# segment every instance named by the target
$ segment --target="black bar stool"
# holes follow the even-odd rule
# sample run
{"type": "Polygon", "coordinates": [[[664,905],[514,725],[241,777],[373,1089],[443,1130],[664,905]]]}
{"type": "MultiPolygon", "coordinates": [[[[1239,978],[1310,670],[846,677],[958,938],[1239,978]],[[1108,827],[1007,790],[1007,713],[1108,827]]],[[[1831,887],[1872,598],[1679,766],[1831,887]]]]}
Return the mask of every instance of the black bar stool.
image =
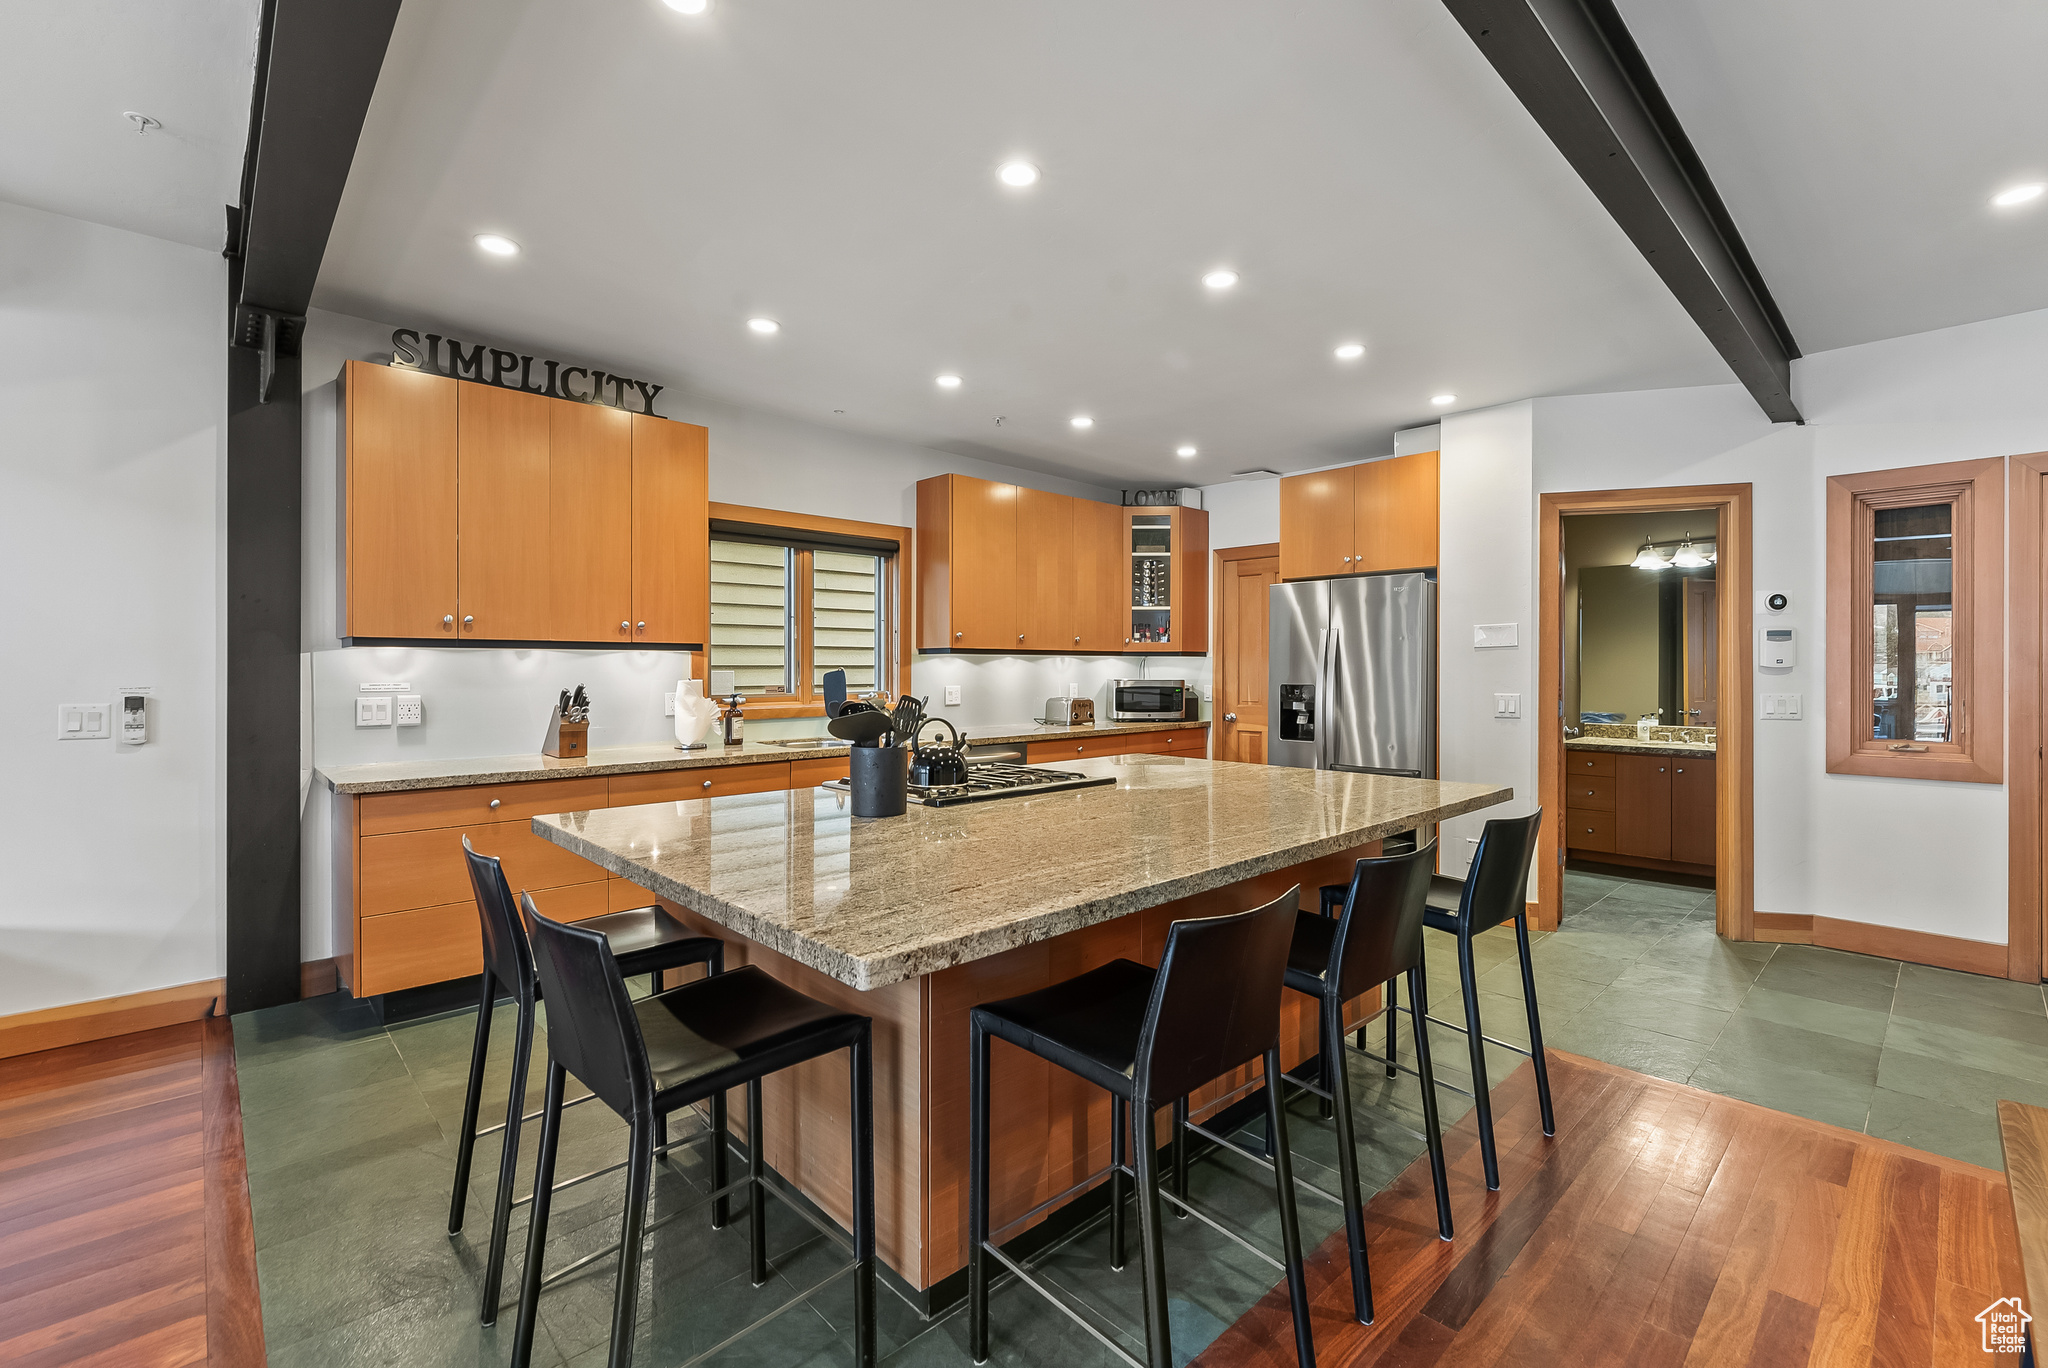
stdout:
{"type": "Polygon", "coordinates": [[[970,1013],[970,1182],[969,1339],[974,1362],[988,1361],[989,1259],[997,1260],[1133,1368],[1138,1362],[989,1239],[989,1079],[992,1040],[1003,1039],[1107,1090],[1112,1098],[1112,1257],[1121,1263],[1122,1179],[1135,1177],[1144,1275],[1145,1336],[1151,1368],[1171,1368],[1160,1200],[1161,1196],[1284,1271],[1289,1290],[1299,1365],[1313,1368],[1314,1355],[1280,1088],[1279,1011],[1282,981],[1298,909],[1298,887],[1263,907],[1235,915],[1173,922],[1158,970],[1121,959],[1039,991],[977,1006],[970,1013]],[[1184,1146],[1175,1146],[1173,1190],[1162,1190],[1153,1121],[1160,1107],[1172,1105],[1179,1119],[1188,1093],[1254,1058],[1264,1058],[1268,1124],[1276,1140],[1274,1162],[1285,1262],[1268,1256],[1184,1200],[1184,1146]],[[1126,1120],[1134,1134],[1135,1173],[1124,1162],[1126,1120]]]}
{"type": "MultiPolygon", "coordinates": [[[[1357,860],[1351,882],[1341,886],[1340,916],[1334,918],[1302,912],[1297,917],[1285,980],[1287,987],[1319,999],[1320,1087],[1295,1083],[1322,1097],[1336,1124],[1341,1195],[1334,1199],[1343,1208],[1349,1245],[1355,1313],[1362,1325],[1373,1322],[1373,1308],[1356,1153],[1350,1084],[1343,1053],[1347,1045],[1342,1016],[1344,1003],[1378,984],[1406,977],[1413,1003],[1426,1002],[1422,931],[1435,851],[1434,840],[1418,850],[1394,856],[1357,860]]],[[[1441,1239],[1452,1239],[1452,1218],[1424,1016],[1412,1018],[1418,1068],[1410,1071],[1420,1082],[1425,1129],[1417,1135],[1425,1141],[1431,1165],[1441,1239]]],[[[1378,1062],[1390,1062],[1361,1048],[1358,1052],[1378,1062]]],[[[1196,1126],[1197,1132],[1220,1142],[1222,1138],[1196,1126]]],[[[1383,1009],[1393,1023],[1392,1007],[1383,1009]]]]}
{"type": "Polygon", "coordinates": [[[1463,1032],[1467,1038],[1486,1187],[1497,1190],[1500,1184],[1484,1046],[1489,1042],[1528,1057],[1533,1065],[1544,1135],[1555,1136],[1555,1123],[1526,918],[1526,886],[1543,814],[1540,808],[1526,817],[1489,820],[1484,826],[1470,872],[1453,897],[1433,890],[1424,918],[1425,926],[1457,936],[1460,984],[1466,1019],[1464,1026],[1427,1015],[1426,1003],[1416,995],[1407,1010],[1416,1018],[1463,1032]],[[1514,925],[1531,1048],[1527,1049],[1484,1035],[1479,1009],[1477,975],[1472,945],[1475,936],[1511,920],[1514,925]]]}
{"type": "MultiPolygon", "coordinates": [[[[513,1197],[522,1123],[541,1114],[522,1115],[539,991],[529,944],[499,859],[475,852],[464,835],[463,845],[482,931],[484,968],[448,1225],[451,1236],[462,1230],[475,1142],[501,1130],[504,1136],[492,1226],[483,1278],[481,1322],[488,1327],[496,1321],[512,1210],[528,1201],[513,1197]],[[496,994],[500,985],[510,989],[518,1011],[506,1121],[481,1131],[477,1129],[496,994]]],[[[602,936],[624,975],[653,974],[701,962],[715,975],[723,969],[723,943],[716,938],[696,936],[657,905],[590,918],[581,924],[602,936]]],[[[722,1184],[726,1151],[723,1095],[714,1104],[714,1177],[722,1184]]],[[[721,1203],[713,1224],[723,1226],[726,1214],[721,1203]]],[[[613,1170],[607,1169],[573,1180],[580,1182],[613,1170]]],[[[588,1093],[568,1105],[589,1100],[588,1093]]]]}
{"type": "Polygon", "coordinates": [[[773,1311],[686,1362],[708,1357],[851,1271],[855,1281],[854,1339],[858,1368],[872,1368],[875,1361],[875,1236],[871,1021],[807,997],[750,965],[700,980],[633,1002],[605,938],[582,923],[562,924],[540,914],[529,894],[521,895],[538,977],[546,993],[549,1063],[533,1202],[512,1359],[513,1368],[530,1364],[567,1076],[573,1075],[630,1124],[628,1174],[608,1362],[610,1368],[629,1368],[632,1359],[643,1243],[647,1233],[707,1202],[722,1202],[731,1189],[747,1189],[753,1283],[767,1280],[764,1195],[772,1193],[852,1256],[852,1261],[773,1311]],[[851,1055],[852,1238],[816,1219],[765,1182],[761,1080],[768,1074],[844,1049],[851,1055]],[[647,1222],[657,1132],[669,1114],[743,1084],[747,1087],[749,1164],[747,1174],[729,1185],[715,1172],[715,1191],[692,1205],[647,1222]]]}

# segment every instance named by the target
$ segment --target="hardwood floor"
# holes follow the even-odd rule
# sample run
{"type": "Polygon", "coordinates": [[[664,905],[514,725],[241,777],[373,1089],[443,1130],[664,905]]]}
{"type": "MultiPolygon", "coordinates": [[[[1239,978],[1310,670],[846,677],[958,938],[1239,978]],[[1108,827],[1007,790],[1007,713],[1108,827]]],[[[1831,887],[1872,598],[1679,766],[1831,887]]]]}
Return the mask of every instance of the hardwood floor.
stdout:
{"type": "MultiPolygon", "coordinates": [[[[1559,1135],[1546,1141],[1538,1124],[1532,1072],[1524,1067],[1495,1090],[1503,1188],[1486,1192],[1470,1117],[1449,1134],[1456,1241],[1436,1239],[1427,1167],[1420,1160],[1368,1206],[1367,1221],[1378,1322],[1369,1329],[1353,1321],[1342,1231],[1329,1238],[1309,1262],[1318,1364],[1424,1368],[1434,1365],[1626,1365],[1630,1368],[1945,1365],[1985,1362],[1976,1315],[1999,1298],[2024,1292],[2010,1210],[2002,1174],[1567,1054],[1551,1053],[1559,1135]]],[[[1294,1367],[1284,1286],[1269,1294],[1195,1361],[1202,1368],[1294,1367]]]]}
{"type": "Polygon", "coordinates": [[[18,1368],[89,1364],[155,1368],[208,1364],[220,1368],[257,1368],[265,1362],[231,1031],[226,1020],[214,1018],[0,1060],[0,1362],[18,1368]]]}

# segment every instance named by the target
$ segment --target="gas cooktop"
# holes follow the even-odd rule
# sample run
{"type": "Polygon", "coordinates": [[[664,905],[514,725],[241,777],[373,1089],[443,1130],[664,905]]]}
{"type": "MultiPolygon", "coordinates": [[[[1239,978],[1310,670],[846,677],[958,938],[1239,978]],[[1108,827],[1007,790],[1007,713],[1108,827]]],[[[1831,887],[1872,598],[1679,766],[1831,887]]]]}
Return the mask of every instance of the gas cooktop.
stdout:
{"type": "MultiPolygon", "coordinates": [[[[967,783],[963,785],[937,786],[908,785],[907,794],[909,802],[930,806],[945,806],[1019,796],[1032,796],[1088,787],[1112,785],[1114,777],[1085,775],[1077,772],[1034,767],[1002,762],[971,764],[967,783]]],[[[850,793],[850,779],[829,780],[824,786],[850,793]]]]}

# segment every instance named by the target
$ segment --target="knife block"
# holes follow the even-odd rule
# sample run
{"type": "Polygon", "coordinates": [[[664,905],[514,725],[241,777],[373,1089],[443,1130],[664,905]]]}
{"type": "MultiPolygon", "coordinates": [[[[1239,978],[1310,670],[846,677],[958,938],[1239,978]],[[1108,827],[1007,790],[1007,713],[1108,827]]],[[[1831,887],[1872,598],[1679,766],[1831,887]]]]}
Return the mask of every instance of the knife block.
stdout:
{"type": "Polygon", "coordinates": [[[542,749],[544,755],[557,758],[587,758],[589,723],[564,722],[560,707],[556,706],[552,711],[542,749]]]}

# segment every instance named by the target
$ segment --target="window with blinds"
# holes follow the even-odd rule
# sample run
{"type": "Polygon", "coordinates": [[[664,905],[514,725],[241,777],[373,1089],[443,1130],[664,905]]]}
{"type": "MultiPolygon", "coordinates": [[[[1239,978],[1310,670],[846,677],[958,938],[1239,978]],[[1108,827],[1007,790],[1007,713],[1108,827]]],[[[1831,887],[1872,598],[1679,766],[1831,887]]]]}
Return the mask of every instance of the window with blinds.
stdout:
{"type": "Polygon", "coordinates": [[[782,696],[805,702],[821,694],[824,673],[843,668],[849,693],[872,692],[886,677],[885,557],[873,553],[766,541],[712,540],[710,669],[733,669],[737,689],[747,695],[782,696]]]}

